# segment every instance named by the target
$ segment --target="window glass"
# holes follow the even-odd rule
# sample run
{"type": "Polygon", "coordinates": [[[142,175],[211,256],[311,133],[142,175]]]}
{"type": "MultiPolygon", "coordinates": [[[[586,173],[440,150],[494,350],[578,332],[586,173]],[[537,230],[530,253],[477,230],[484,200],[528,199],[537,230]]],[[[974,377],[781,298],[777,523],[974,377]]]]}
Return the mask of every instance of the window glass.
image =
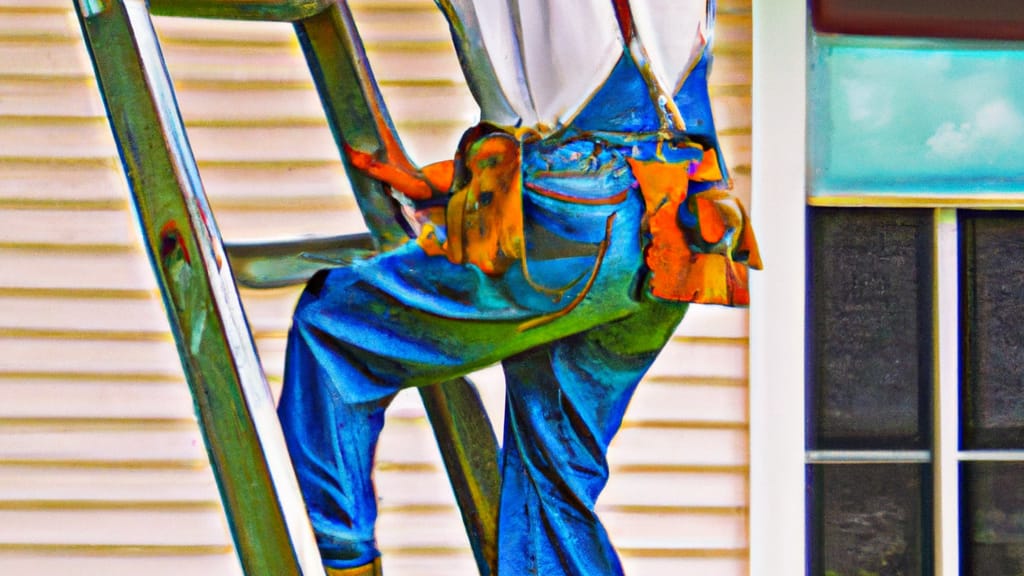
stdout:
{"type": "Polygon", "coordinates": [[[968,212],[961,215],[962,276],[963,378],[962,436],[965,449],[1024,449],[1024,212],[968,212]]]}
{"type": "Polygon", "coordinates": [[[927,449],[932,379],[932,260],[933,230],[931,210],[836,209],[814,208],[810,209],[810,332],[808,339],[810,365],[809,378],[809,441],[814,449],[927,449]]]}
{"type": "Polygon", "coordinates": [[[963,464],[962,477],[964,484],[961,515],[962,573],[966,575],[1011,575],[1024,574],[1024,492],[1021,488],[1024,477],[1024,462],[972,462],[963,464]]]}
{"type": "Polygon", "coordinates": [[[929,475],[926,465],[904,464],[830,464],[811,466],[812,497],[809,507],[814,519],[811,547],[813,552],[810,573],[814,576],[917,576],[931,574],[930,554],[926,542],[931,531],[930,509],[928,505],[929,475]]]}
{"type": "Polygon", "coordinates": [[[941,43],[891,39],[814,36],[811,43],[808,109],[808,144],[812,196],[877,194],[959,198],[993,193],[1021,196],[1024,192],[1024,156],[1019,149],[1024,137],[1024,44],[941,43]]]}

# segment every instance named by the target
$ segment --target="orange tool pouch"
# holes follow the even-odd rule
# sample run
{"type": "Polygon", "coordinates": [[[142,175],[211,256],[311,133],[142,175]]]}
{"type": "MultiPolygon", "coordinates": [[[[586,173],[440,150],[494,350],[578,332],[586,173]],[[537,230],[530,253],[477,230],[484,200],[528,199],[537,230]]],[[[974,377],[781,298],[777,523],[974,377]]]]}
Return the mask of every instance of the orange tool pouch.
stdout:
{"type": "Polygon", "coordinates": [[[482,124],[470,129],[464,134],[454,161],[439,162],[417,170],[406,158],[379,158],[381,153],[372,154],[346,147],[346,155],[354,167],[390,186],[413,201],[427,201],[438,196],[447,195],[444,219],[447,240],[440,239],[432,223],[425,224],[416,241],[429,255],[445,255],[452,263],[475,265],[489,275],[501,275],[513,263],[523,258],[525,247],[523,218],[520,144],[515,136],[492,125],[482,124]]]}
{"type": "Polygon", "coordinates": [[[493,132],[468,143],[461,164],[462,170],[456,177],[453,193],[448,201],[446,214],[447,240],[442,249],[451,262],[475,265],[489,275],[501,275],[514,263],[523,259],[525,249],[520,144],[513,135],[503,132],[493,132]]]}
{"type": "Polygon", "coordinates": [[[688,196],[688,186],[691,181],[716,181],[721,179],[716,154],[708,149],[699,165],[694,167],[692,162],[673,163],[629,159],[630,166],[638,182],[646,204],[646,223],[651,239],[645,253],[646,264],[650,270],[648,285],[653,295],[663,299],[697,303],[741,306],[749,304],[747,273],[749,267],[760,269],[762,265],[757,244],[746,212],[739,200],[726,191],[713,189],[688,196]],[[689,213],[686,221],[696,224],[683,224],[680,218],[680,208],[689,213]]]}

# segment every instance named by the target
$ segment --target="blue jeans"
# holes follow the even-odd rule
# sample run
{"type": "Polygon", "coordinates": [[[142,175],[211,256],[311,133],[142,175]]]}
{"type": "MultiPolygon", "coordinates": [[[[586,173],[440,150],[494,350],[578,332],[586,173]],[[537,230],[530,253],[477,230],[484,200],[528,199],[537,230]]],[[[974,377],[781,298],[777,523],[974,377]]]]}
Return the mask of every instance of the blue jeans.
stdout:
{"type": "Polygon", "coordinates": [[[499,573],[508,576],[533,574],[594,576],[622,574],[619,559],[593,507],[608,478],[606,452],[637,384],[684,315],[687,304],[657,300],[645,295],[641,227],[644,206],[634,185],[613,202],[581,204],[524,191],[528,252],[556,254],[549,258],[527,258],[529,274],[516,265],[499,277],[487,276],[473,266],[454,264],[443,256],[428,256],[415,242],[351,266],[322,273],[312,280],[299,302],[290,334],[280,417],[325,563],[338,568],[364,565],[378,556],[373,530],[377,512],[371,476],[375,448],[386,408],[398,390],[446,381],[500,361],[506,376],[507,415],[502,454],[502,490],[499,520],[499,573]],[[570,287],[560,298],[536,287],[570,287]],[[558,242],[566,242],[565,250],[549,250],[558,242]],[[602,259],[597,255],[602,241],[607,243],[602,259]]]}

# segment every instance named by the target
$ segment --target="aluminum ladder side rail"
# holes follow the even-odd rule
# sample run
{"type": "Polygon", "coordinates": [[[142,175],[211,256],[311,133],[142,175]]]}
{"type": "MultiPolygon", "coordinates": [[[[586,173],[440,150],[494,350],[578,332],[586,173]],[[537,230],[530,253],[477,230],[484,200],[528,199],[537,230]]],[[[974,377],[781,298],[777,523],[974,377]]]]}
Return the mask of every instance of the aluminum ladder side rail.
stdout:
{"type": "Polygon", "coordinates": [[[204,192],[146,4],[122,0],[74,0],[130,189],[134,208],[196,408],[199,421],[243,571],[249,576],[323,576],[323,567],[281,431],[272,396],[258,358],[223,246],[204,192]]]}

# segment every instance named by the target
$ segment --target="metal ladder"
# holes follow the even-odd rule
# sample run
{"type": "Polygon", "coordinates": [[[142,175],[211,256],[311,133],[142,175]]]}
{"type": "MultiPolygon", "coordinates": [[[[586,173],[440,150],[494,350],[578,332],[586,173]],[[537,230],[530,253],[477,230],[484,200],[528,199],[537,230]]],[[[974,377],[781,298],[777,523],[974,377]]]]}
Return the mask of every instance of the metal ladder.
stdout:
{"type": "MultiPolygon", "coordinates": [[[[274,403],[239,298],[236,282],[258,288],[300,283],[322,266],[317,260],[340,260],[348,251],[386,250],[409,240],[393,199],[383,185],[352,169],[341,154],[370,234],[225,247],[208,204],[150,15],[292,22],[340,152],[345,145],[371,151],[397,139],[345,0],[73,0],[131,192],[132,201],[159,286],[244,573],[250,576],[324,575],[320,557],[276,415],[274,403]]],[[[481,576],[495,574],[499,482],[497,441],[474,385],[463,379],[420,389],[465,524],[481,576]]]]}

